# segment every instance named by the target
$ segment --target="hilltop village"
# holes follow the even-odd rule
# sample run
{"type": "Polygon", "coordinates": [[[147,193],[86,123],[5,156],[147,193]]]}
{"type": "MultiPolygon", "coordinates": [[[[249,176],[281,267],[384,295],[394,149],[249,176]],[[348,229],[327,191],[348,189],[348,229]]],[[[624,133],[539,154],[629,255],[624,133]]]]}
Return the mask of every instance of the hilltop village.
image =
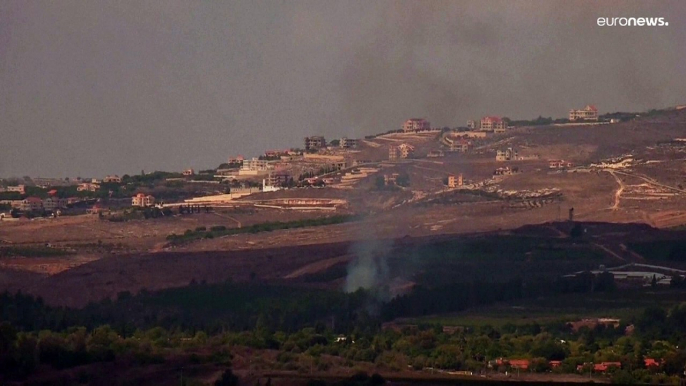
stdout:
{"type": "MultiPolygon", "coordinates": [[[[185,205],[242,205],[242,200],[262,200],[263,194],[281,190],[313,187],[346,190],[364,187],[369,181],[380,190],[402,189],[416,196],[435,193],[448,189],[485,185],[494,177],[520,172],[519,164],[530,160],[536,168],[547,166],[550,170],[567,170],[574,166],[573,161],[555,158],[548,154],[526,151],[521,153],[513,146],[492,146],[496,142],[501,142],[517,132],[518,128],[549,123],[556,126],[613,124],[632,116],[625,115],[621,118],[601,117],[596,107],[589,105],[582,109],[570,111],[568,119],[511,122],[508,118],[490,116],[468,121],[466,126],[433,128],[428,120],[420,118],[407,119],[399,129],[360,138],[341,138],[328,141],[322,136],[313,135],[305,138],[301,148],[269,150],[256,157],[247,158],[240,156],[230,157],[215,169],[199,170],[189,169],[177,172],[159,171],[137,175],[109,175],[103,178],[49,178],[29,177],[0,180],[0,206],[5,209],[2,218],[41,217],[89,213],[97,214],[127,207],[144,208],[174,208],[185,205]],[[420,178],[411,185],[409,173],[422,168],[430,172],[433,178],[420,178]],[[490,169],[482,170],[481,165],[490,165],[490,169]],[[474,170],[474,165],[480,165],[478,172],[474,170]]],[[[334,200],[299,200],[298,205],[330,208],[334,200]]],[[[279,205],[289,205],[287,201],[274,201],[279,205]]]]}

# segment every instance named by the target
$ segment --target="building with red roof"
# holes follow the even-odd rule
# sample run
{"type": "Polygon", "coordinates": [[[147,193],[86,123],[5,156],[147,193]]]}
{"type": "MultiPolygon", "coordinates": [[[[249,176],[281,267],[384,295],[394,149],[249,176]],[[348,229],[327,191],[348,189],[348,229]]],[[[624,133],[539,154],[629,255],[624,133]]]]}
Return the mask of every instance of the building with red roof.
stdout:
{"type": "Polygon", "coordinates": [[[613,367],[619,369],[621,368],[621,362],[603,362],[599,364],[594,364],[593,369],[594,371],[599,372],[605,372],[609,369],[613,367]]]}
{"type": "Polygon", "coordinates": [[[510,359],[509,362],[510,367],[514,369],[524,370],[524,371],[528,370],[530,365],[530,361],[527,359],[510,359]]]}
{"type": "Polygon", "coordinates": [[[646,368],[652,368],[659,367],[660,365],[660,361],[653,358],[645,358],[644,360],[644,364],[646,368]]]}
{"type": "Polygon", "coordinates": [[[504,131],[507,127],[507,122],[500,117],[494,116],[488,116],[482,118],[480,122],[480,130],[485,131],[504,131]]]}
{"type": "Polygon", "coordinates": [[[569,120],[572,121],[582,120],[585,121],[598,121],[598,109],[593,105],[588,105],[582,109],[574,109],[570,110],[569,116],[569,120]]]}

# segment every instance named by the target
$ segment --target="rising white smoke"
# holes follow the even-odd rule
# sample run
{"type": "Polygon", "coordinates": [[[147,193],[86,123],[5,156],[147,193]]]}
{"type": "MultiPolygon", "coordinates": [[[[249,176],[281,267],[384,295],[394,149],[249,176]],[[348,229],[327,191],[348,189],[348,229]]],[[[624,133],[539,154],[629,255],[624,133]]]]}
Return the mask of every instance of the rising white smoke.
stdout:
{"type": "Polygon", "coordinates": [[[364,240],[356,242],[353,246],[351,251],[355,256],[355,258],[348,267],[348,272],[344,290],[347,292],[353,292],[359,289],[363,289],[371,291],[380,296],[388,292],[389,270],[386,260],[392,248],[392,244],[390,241],[378,240],[364,240]]]}

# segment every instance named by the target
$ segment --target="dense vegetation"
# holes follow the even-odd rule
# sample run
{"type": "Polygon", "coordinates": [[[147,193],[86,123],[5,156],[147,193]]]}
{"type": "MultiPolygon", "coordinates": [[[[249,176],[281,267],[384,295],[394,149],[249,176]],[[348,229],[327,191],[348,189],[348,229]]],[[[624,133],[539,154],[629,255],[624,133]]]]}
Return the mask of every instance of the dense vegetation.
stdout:
{"type": "Polygon", "coordinates": [[[51,247],[33,246],[13,246],[11,247],[0,247],[0,257],[45,257],[62,256],[75,254],[75,251],[51,247]]]}
{"type": "MultiPolygon", "coordinates": [[[[492,362],[498,358],[529,358],[533,372],[576,372],[579,365],[609,361],[621,362],[623,368],[613,370],[613,379],[624,382],[665,380],[684,371],[686,336],[686,304],[666,309],[651,306],[634,318],[613,326],[582,327],[575,331],[563,319],[544,323],[505,324],[498,327],[479,325],[448,328],[436,323],[408,325],[382,329],[382,321],[394,316],[412,314],[416,308],[407,303],[407,299],[427,300],[423,290],[384,304],[378,302],[373,294],[361,291],[350,294],[266,286],[261,284],[240,285],[226,283],[218,285],[193,284],[189,287],[137,295],[121,294],[117,300],[93,304],[82,310],[69,310],[49,307],[31,296],[4,294],[0,296],[0,374],[16,378],[30,375],[40,363],[60,369],[91,363],[124,360],[143,365],[165,362],[170,354],[205,352],[198,360],[216,363],[229,363],[233,346],[245,346],[257,349],[278,350],[277,362],[270,364],[274,369],[295,370],[313,366],[320,372],[332,367],[331,357],[343,358],[342,366],[353,366],[358,362],[370,362],[387,370],[398,371],[411,367],[418,370],[428,367],[447,370],[504,371],[508,367],[492,362]],[[660,358],[659,367],[646,369],[644,358],[660,358]],[[559,368],[551,369],[549,360],[563,361],[559,368]],[[625,333],[629,324],[635,328],[632,335],[625,333]]],[[[513,282],[500,287],[442,288],[455,296],[439,296],[428,294],[444,310],[452,310],[451,303],[477,304],[521,296],[521,286],[513,282]]]]}
{"type": "Polygon", "coordinates": [[[283,229],[291,229],[318,226],[337,224],[359,220],[360,216],[346,215],[337,215],[335,216],[297,220],[284,222],[278,221],[261,223],[239,228],[227,228],[224,226],[212,226],[209,230],[205,227],[199,227],[194,230],[190,229],[186,230],[183,235],[169,234],[166,239],[173,244],[180,244],[191,241],[205,238],[209,239],[222,236],[247,233],[251,233],[268,232],[283,229]]]}

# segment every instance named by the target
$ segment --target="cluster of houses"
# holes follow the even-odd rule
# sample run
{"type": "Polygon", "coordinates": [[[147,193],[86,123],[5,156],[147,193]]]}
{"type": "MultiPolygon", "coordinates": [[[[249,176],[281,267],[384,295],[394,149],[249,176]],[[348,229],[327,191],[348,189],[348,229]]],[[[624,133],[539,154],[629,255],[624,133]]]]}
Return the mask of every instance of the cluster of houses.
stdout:
{"type": "Polygon", "coordinates": [[[81,200],[78,198],[69,198],[71,199],[57,198],[55,189],[48,193],[52,193],[49,197],[42,199],[38,197],[32,196],[19,200],[0,200],[0,204],[4,204],[23,212],[37,212],[48,211],[52,212],[68,207],[66,206],[81,200]]]}
{"type": "MultiPolygon", "coordinates": [[[[322,136],[308,136],[310,137],[305,137],[304,142],[305,149],[307,152],[316,151],[328,148],[326,139],[322,136]]],[[[342,149],[348,149],[357,148],[360,140],[352,138],[343,137],[338,140],[338,147],[342,149]]]]}

